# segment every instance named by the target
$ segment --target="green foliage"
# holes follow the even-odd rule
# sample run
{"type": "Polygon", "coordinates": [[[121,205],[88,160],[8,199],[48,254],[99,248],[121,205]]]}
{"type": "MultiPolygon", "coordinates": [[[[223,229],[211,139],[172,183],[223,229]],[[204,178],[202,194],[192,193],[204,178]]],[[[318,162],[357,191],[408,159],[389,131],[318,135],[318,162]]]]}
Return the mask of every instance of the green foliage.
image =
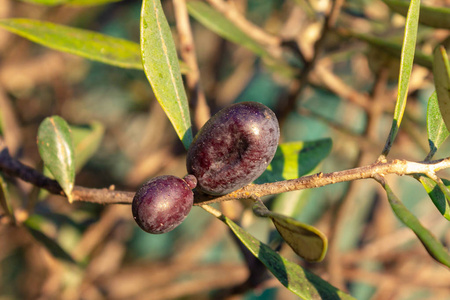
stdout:
{"type": "Polygon", "coordinates": [[[431,256],[439,262],[450,268],[450,254],[448,251],[431,232],[424,227],[420,222],[404,205],[393,192],[387,184],[383,184],[385,189],[391,206],[393,211],[400,221],[414,232],[423,244],[431,256]]]}
{"type": "MultiPolygon", "coordinates": [[[[400,58],[402,54],[402,45],[385,39],[372,36],[365,34],[353,32],[348,32],[347,34],[352,37],[359,39],[368,43],[374,47],[382,50],[392,56],[396,58],[400,58]]],[[[433,59],[431,56],[424,53],[422,51],[416,50],[414,56],[414,63],[425,67],[431,69],[433,64],[433,59]]]]}
{"type": "Polygon", "coordinates": [[[1,188],[0,195],[0,206],[3,210],[7,216],[8,215],[15,223],[15,219],[14,210],[11,202],[11,198],[8,189],[8,184],[5,179],[2,173],[0,171],[0,190],[1,188]]]}
{"type": "Polygon", "coordinates": [[[21,1],[35,4],[40,5],[46,5],[50,6],[61,5],[68,4],[66,5],[81,6],[90,6],[101,5],[109,3],[118,2],[123,0],[21,0],[21,1]]]}
{"type": "Polygon", "coordinates": [[[112,37],[91,31],[79,29],[57,24],[28,19],[4,19],[0,21],[0,27],[1,27],[35,42],[57,50],[66,52],[104,63],[124,68],[142,69],[140,53],[138,44],[127,40],[112,37]]]}
{"type": "Polygon", "coordinates": [[[447,188],[442,189],[436,182],[429,178],[424,175],[418,175],[416,178],[421,182],[428,194],[439,211],[446,219],[450,221],[450,193],[448,187],[450,187],[450,181],[445,179],[441,179],[447,188]]]}
{"type": "Polygon", "coordinates": [[[68,198],[69,202],[72,202],[72,190],[74,186],[75,174],[74,148],[70,129],[65,120],[58,116],[53,116],[45,119],[39,127],[37,138],[39,152],[46,168],[49,170],[61,187],[68,198]]]}
{"type": "Polygon", "coordinates": [[[263,263],[282,284],[301,298],[306,300],[313,299],[355,299],[334,287],[319,277],[309,272],[298,265],[286,259],[266,245],[262,243],[240,227],[228,218],[222,215],[220,218],[233,232],[245,246],[249,249],[251,253],[263,263]]]}
{"type": "Polygon", "coordinates": [[[26,228],[35,239],[39,242],[56,258],[60,259],[64,261],[72,264],[76,264],[76,262],[72,256],[59,245],[59,243],[45,233],[43,232],[42,228],[45,224],[45,219],[37,215],[33,215],[28,218],[24,223],[26,228]]]}
{"type": "Polygon", "coordinates": [[[435,153],[441,146],[446,140],[450,133],[446,127],[443,119],[439,109],[439,105],[436,92],[433,92],[428,101],[427,112],[427,127],[428,139],[430,147],[430,151],[428,155],[428,159],[431,159],[435,153]]]}
{"type": "Polygon", "coordinates": [[[268,56],[267,50],[256,41],[251,38],[234,24],[220,13],[204,2],[200,1],[190,1],[187,3],[189,12],[192,16],[206,27],[226,39],[243,46],[254,52],[256,54],[263,57],[268,56]]]}
{"type": "Polygon", "coordinates": [[[78,173],[80,170],[87,162],[97,151],[99,147],[103,137],[104,133],[104,126],[100,122],[92,121],[91,124],[83,126],[71,126],[70,128],[73,140],[74,148],[75,169],[75,173],[78,173]]]}
{"type": "Polygon", "coordinates": [[[261,183],[272,182],[297,178],[307,174],[313,170],[321,161],[329,155],[332,145],[332,140],[328,138],[315,141],[302,142],[300,141],[280,144],[271,163],[266,170],[254,183],[261,183]]]}
{"type": "Polygon", "coordinates": [[[448,130],[450,127],[450,65],[448,57],[444,47],[440,46],[435,49],[434,56],[433,71],[437,97],[442,117],[448,130]]]}
{"type": "MultiPolygon", "coordinates": [[[[189,13],[194,20],[202,25],[225,40],[248,49],[242,56],[250,55],[251,59],[242,59],[239,51],[225,49],[222,57],[218,57],[210,69],[206,68],[205,75],[210,77],[206,94],[211,108],[215,109],[232,101],[238,101],[243,96],[264,94],[267,89],[262,89],[257,93],[245,93],[245,89],[250,89],[250,82],[263,73],[271,83],[269,89],[280,90],[269,94],[271,96],[244,100],[267,102],[272,104],[283,115],[282,130],[320,132],[317,128],[293,128],[290,118],[302,118],[301,114],[304,98],[308,101],[309,96],[322,88],[338,95],[339,105],[347,100],[361,107],[364,115],[371,119],[371,110],[378,110],[380,103],[363,103],[369,93],[365,90],[372,82],[362,82],[371,76],[381,80],[374,86],[383,82],[378,73],[372,74],[360,74],[362,79],[358,78],[354,90],[346,85],[359,76],[360,65],[350,58],[356,53],[355,47],[347,45],[348,37],[353,37],[369,46],[380,50],[392,56],[393,61],[400,59],[400,71],[398,83],[398,91],[392,125],[385,147],[378,161],[384,161],[394,143],[404,117],[416,122],[420,116],[413,113],[409,115],[405,113],[407,100],[411,91],[409,86],[414,63],[433,70],[436,91],[429,97],[426,118],[427,131],[430,150],[424,161],[428,164],[439,148],[446,157],[447,147],[445,143],[449,135],[450,121],[450,65],[445,48],[449,40],[436,42],[433,29],[429,28],[418,37],[419,23],[427,26],[446,29],[450,28],[450,9],[443,7],[432,7],[420,4],[419,0],[405,1],[383,0],[392,10],[406,16],[403,44],[395,43],[391,37],[400,32],[385,35],[389,30],[398,28],[388,28],[381,22],[373,21],[375,17],[367,13],[367,3],[347,3],[345,9],[337,10],[342,20],[338,18],[335,27],[331,15],[326,19],[325,26],[322,19],[323,11],[310,1],[297,0],[282,4],[300,15],[290,15],[289,23],[279,22],[288,15],[285,8],[267,12],[264,17],[258,18],[258,22],[264,23],[259,29],[268,31],[279,39],[280,45],[267,45],[254,37],[226,13],[219,12],[214,6],[198,0],[186,2],[189,13]],[[348,19],[344,19],[341,15],[351,15],[357,5],[363,6],[362,13],[368,18],[361,18],[361,23],[347,23],[348,19]],[[288,32],[294,20],[305,22],[305,32],[288,32]],[[363,24],[371,30],[360,30],[347,24],[363,24]],[[241,75],[242,69],[251,65],[252,69],[247,77],[241,75]],[[427,50],[441,43],[436,49],[432,57],[427,50]],[[229,77],[236,81],[228,89],[229,77]],[[359,74],[355,78],[348,75],[354,71],[359,74]],[[290,112],[283,112],[284,107],[290,105],[290,112]],[[324,25],[320,29],[310,25],[324,25]],[[216,91],[221,91],[226,96],[220,95],[216,91]],[[223,81],[216,78],[223,77],[227,78],[223,81]],[[433,35],[431,42],[426,39],[433,35]],[[335,78],[328,76],[334,72],[335,78]],[[360,87],[364,92],[356,92],[360,87]],[[306,76],[298,78],[299,73],[306,76]],[[263,62],[265,68],[260,68],[263,62]],[[303,101],[297,101],[300,96],[303,101]],[[238,61],[235,66],[234,60],[238,61]],[[237,79],[232,77],[236,74],[237,79]]],[[[178,45],[174,39],[183,40],[183,36],[173,35],[173,23],[179,21],[176,16],[179,12],[164,14],[163,7],[166,3],[156,0],[143,0],[140,18],[140,44],[87,30],[30,19],[0,19],[0,26],[6,30],[49,48],[77,55],[95,61],[130,70],[119,70],[114,75],[120,80],[127,77],[126,89],[130,90],[134,102],[121,106],[129,109],[125,118],[117,118],[109,123],[82,119],[88,125],[76,125],[70,126],[61,118],[57,116],[49,117],[42,122],[38,131],[38,149],[44,164],[45,175],[56,179],[71,203],[75,178],[75,174],[82,174],[82,169],[96,153],[102,160],[113,148],[120,148],[120,154],[113,155],[107,165],[114,166],[107,170],[101,169],[106,165],[96,161],[92,165],[102,165],[87,176],[88,180],[95,176],[96,172],[112,173],[111,178],[119,178],[130,169],[129,160],[138,165],[142,163],[143,167],[152,169],[151,174],[174,169],[172,163],[181,157],[164,133],[158,136],[159,131],[166,131],[167,127],[161,126],[157,114],[153,112],[147,120],[139,109],[148,106],[146,94],[138,81],[134,70],[144,70],[146,78],[142,78],[148,88],[147,79],[156,98],[185,148],[188,148],[193,138],[191,123],[190,108],[196,108],[196,97],[192,96],[192,103],[188,103],[188,99],[181,75],[184,72],[189,72],[185,63],[179,60],[177,53],[178,45]],[[120,147],[110,141],[115,139],[120,140],[120,147]],[[112,136],[104,135],[110,126],[114,128],[107,132],[112,136]],[[103,140],[107,140],[102,151],[100,151],[103,140]],[[154,145],[152,133],[156,136],[154,145]],[[152,132],[147,136],[148,131],[152,132]]],[[[223,214],[219,219],[224,222],[250,252],[286,287],[302,299],[353,299],[351,296],[336,288],[326,281],[315,275],[297,263],[290,261],[257,239],[223,214]]],[[[35,196],[34,191],[28,195],[31,200],[17,205],[22,207],[16,210],[16,195],[10,195],[10,186],[9,177],[0,173],[0,205],[6,217],[19,226],[23,224],[24,228],[55,257],[65,262],[77,264],[76,260],[63,247],[61,241],[53,238],[62,236],[63,228],[53,228],[48,232],[46,221],[33,211],[38,210],[46,211],[54,209],[55,203],[49,204],[44,201],[37,204],[32,201],[35,196]],[[27,215],[24,221],[16,216],[27,215]]],[[[259,184],[295,179],[313,172],[322,161],[329,156],[332,148],[331,138],[314,137],[315,140],[306,142],[296,141],[292,142],[288,141],[280,144],[273,160],[267,169],[254,183],[259,184]]],[[[253,206],[253,212],[258,216],[270,219],[282,238],[297,255],[309,261],[318,262],[323,260],[327,251],[328,241],[325,235],[315,227],[299,221],[299,215],[291,217],[270,211],[259,199],[253,206]]],[[[450,255],[444,244],[419,222],[414,210],[410,211],[393,192],[388,184],[377,178],[383,186],[387,194],[390,205],[395,215],[402,223],[413,231],[433,258],[441,264],[450,267],[450,255]]],[[[331,226],[338,224],[334,219],[339,219],[346,206],[331,202],[352,194],[352,187],[347,192],[336,193],[335,190],[299,192],[290,194],[289,202],[283,211],[289,211],[294,215],[292,207],[301,207],[302,215],[311,214],[304,203],[297,204],[307,198],[315,209],[312,218],[331,219],[331,226]],[[313,200],[320,199],[322,206],[313,200]],[[300,193],[304,199],[298,199],[300,193]]],[[[128,236],[121,231],[120,226],[126,218],[112,209],[104,209],[105,215],[100,227],[100,233],[95,232],[94,237],[98,238],[100,234],[108,237],[104,240],[113,239],[102,249],[98,248],[99,253],[115,253],[118,262],[124,256],[128,236]],[[112,228],[119,228],[119,235],[112,228]]],[[[442,179],[428,172],[427,174],[415,174],[411,176],[419,181],[442,216],[450,221],[450,180],[442,179]]],[[[339,234],[345,235],[342,243],[347,246],[353,242],[353,250],[364,254],[364,243],[378,243],[376,234],[368,237],[348,237],[356,231],[339,232],[340,228],[329,230],[339,238],[339,234]]],[[[117,0],[22,0],[26,2],[41,5],[54,6],[61,5],[74,6],[99,5],[119,1],[117,0]]],[[[363,154],[359,148],[353,153],[347,142],[335,141],[334,159],[338,161],[332,168],[339,169],[343,166],[340,160],[353,160],[353,156],[356,152],[358,164],[363,154]]],[[[353,126],[360,128],[360,124],[347,124],[346,120],[354,120],[346,115],[336,124],[327,124],[354,138],[370,137],[371,125],[367,125],[363,137],[353,131],[353,126]]],[[[182,226],[162,244],[161,248],[165,255],[172,255],[168,249],[175,243],[173,237],[178,235],[189,241],[194,240],[190,237],[201,234],[207,226],[196,224],[195,234],[184,236],[185,230],[182,226]]],[[[351,208],[352,216],[360,221],[355,228],[366,228],[369,212],[372,207],[370,202],[364,202],[368,211],[359,210],[358,203],[351,208]]],[[[197,53],[202,68],[202,54],[208,54],[209,41],[203,41],[202,30],[196,37],[197,53]]],[[[22,101],[30,95],[44,93],[38,89],[30,89],[26,97],[21,98],[18,92],[5,93],[14,97],[14,104],[20,107],[22,101]]],[[[69,208],[78,213],[84,214],[83,209],[96,211],[96,218],[100,218],[100,212],[104,208],[80,207],[73,205],[69,208]]],[[[0,133],[4,135],[7,128],[5,115],[9,112],[1,111],[0,133]]],[[[20,116],[26,125],[34,118],[41,120],[42,116],[38,118],[28,111],[20,116]]],[[[257,5],[250,3],[246,12],[238,10],[230,13],[242,13],[241,18],[250,18],[252,13],[251,7],[257,5]]],[[[78,111],[68,112],[67,107],[57,106],[50,111],[83,115],[78,111]]],[[[244,212],[239,216],[232,216],[244,223],[249,207],[243,200],[244,212]]],[[[342,284],[350,282],[350,292],[354,295],[356,280],[345,277],[342,284]]],[[[84,250],[83,255],[87,262],[95,266],[98,260],[90,261],[89,250],[84,250]]],[[[77,24],[82,24],[91,18],[90,13],[74,21],[77,24]]],[[[386,103],[382,103],[383,108],[378,113],[393,113],[386,103]]],[[[213,248],[208,255],[218,257],[228,250],[221,249],[220,255],[213,248]]],[[[90,243],[95,244],[91,241],[82,240],[76,242],[89,249],[90,243]]],[[[112,18],[114,25],[119,27],[123,24],[115,22],[115,17],[100,15],[104,19],[112,18]]],[[[153,245],[164,240],[151,237],[148,242],[153,245]]],[[[324,111],[330,109],[331,105],[320,109],[313,113],[319,115],[324,111]]],[[[130,182],[117,182],[128,188],[132,188],[130,182]]],[[[353,258],[346,257],[343,263],[344,267],[349,263],[353,258]]],[[[266,200],[281,203],[280,197],[266,200]]],[[[381,260],[377,267],[383,268],[386,261],[381,260]]],[[[417,96],[418,107],[425,102],[417,96]]],[[[192,94],[202,87],[198,82],[192,94]]],[[[48,10],[49,14],[59,8],[54,7],[48,10]]],[[[54,93],[58,102],[61,97],[59,93],[54,93]]],[[[405,135],[408,135],[411,128],[405,128],[405,135]]],[[[87,220],[86,225],[99,220],[87,220]]],[[[381,88],[383,97],[388,94],[381,88]]],[[[323,266],[318,263],[318,269],[323,270],[323,266]]],[[[230,5],[230,1],[224,1],[224,5],[230,5]]],[[[371,92],[379,92],[376,86],[371,92]]],[[[321,137],[329,136],[327,132],[322,135],[321,131],[321,137]]],[[[386,79],[385,88],[390,89],[386,79]]],[[[415,186],[420,189],[420,185],[415,181],[415,186]]],[[[101,100],[109,105],[108,99],[101,100]]],[[[92,233],[87,230],[85,237],[92,233]]],[[[78,87],[82,87],[87,82],[83,82],[78,87]]],[[[183,273],[183,278],[191,277],[183,273]]],[[[251,273],[249,282],[254,279],[251,273]]],[[[376,56],[372,63],[377,63],[376,56]]],[[[30,148],[25,146],[25,153],[30,148]]],[[[366,200],[371,197],[360,197],[366,200]]],[[[315,224],[308,219],[307,223],[315,224]]],[[[0,98],[4,92],[0,90],[0,98]]],[[[369,98],[374,101],[378,97],[369,98]]],[[[333,271],[329,267],[325,271],[333,271]]],[[[94,276],[102,275],[102,271],[94,276]]],[[[193,27],[195,33],[198,28],[193,27]]],[[[50,110],[43,110],[46,114],[50,110]]],[[[165,269],[158,265],[161,270],[165,269]]],[[[325,99],[323,103],[328,104],[325,99]]],[[[93,167],[89,164],[87,168],[93,167]]],[[[337,104],[336,109],[340,109],[337,104]]],[[[390,259],[395,259],[393,255],[390,259]]]]}
{"type": "Polygon", "coordinates": [[[389,151],[390,145],[392,145],[398,132],[403,116],[406,107],[408,91],[411,73],[413,65],[417,36],[418,23],[420,8],[420,0],[412,0],[409,7],[407,17],[400,62],[400,70],[398,86],[398,92],[391,130],[389,134],[386,148],[382,151],[385,156],[389,151]]]}
{"type": "Polygon", "coordinates": [[[296,254],[305,259],[312,262],[318,262],[324,259],[327,249],[328,242],[326,236],[316,228],[298,221],[292,218],[276,213],[272,212],[258,199],[253,206],[253,210],[257,216],[270,218],[273,222],[276,228],[285,241],[293,250],[296,254]]]}
{"type": "Polygon", "coordinates": [[[144,70],[151,85],[154,93],[161,106],[170,120],[185,148],[188,148],[193,139],[187,98],[181,78],[180,69],[178,62],[176,50],[170,29],[159,0],[143,0],[140,29],[141,33],[141,51],[144,70]]]}
{"type": "MultiPolygon", "coordinates": [[[[435,7],[424,5],[420,5],[420,12],[419,23],[429,26],[439,28],[445,28],[450,29],[450,8],[446,7],[435,7]]],[[[397,0],[383,0],[390,8],[401,15],[406,16],[407,14],[409,4],[407,1],[397,0]]]]}

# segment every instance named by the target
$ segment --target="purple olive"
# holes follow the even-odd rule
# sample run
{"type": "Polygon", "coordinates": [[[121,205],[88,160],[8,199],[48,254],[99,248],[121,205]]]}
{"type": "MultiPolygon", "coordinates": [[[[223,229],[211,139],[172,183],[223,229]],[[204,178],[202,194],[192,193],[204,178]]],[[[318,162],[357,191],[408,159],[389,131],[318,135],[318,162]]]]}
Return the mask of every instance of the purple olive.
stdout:
{"type": "Polygon", "coordinates": [[[189,185],[183,179],[173,176],[167,175],[154,178],[142,185],[136,193],[133,199],[132,206],[132,214],[137,224],[145,231],[154,234],[161,234],[172,230],[180,224],[186,217],[192,208],[193,202],[193,193],[189,185]]]}
{"type": "Polygon", "coordinates": [[[275,115],[269,108],[262,104],[255,102],[243,102],[224,108],[213,116],[201,129],[195,137],[187,153],[187,171],[196,177],[198,182],[197,189],[211,195],[224,195],[240,188],[250,183],[261,175],[273,158],[277,148],[280,134],[279,125],[275,115]]]}

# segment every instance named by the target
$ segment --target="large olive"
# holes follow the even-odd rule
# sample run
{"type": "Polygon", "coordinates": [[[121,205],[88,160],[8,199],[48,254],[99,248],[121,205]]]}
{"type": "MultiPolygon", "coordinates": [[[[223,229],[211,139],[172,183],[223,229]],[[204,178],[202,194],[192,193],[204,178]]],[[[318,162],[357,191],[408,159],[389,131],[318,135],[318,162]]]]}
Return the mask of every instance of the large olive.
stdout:
{"type": "Polygon", "coordinates": [[[213,195],[224,195],[240,188],[250,183],[261,175],[271,161],[276,151],[280,134],[279,125],[275,115],[270,109],[261,103],[253,102],[242,102],[222,109],[209,120],[201,129],[195,137],[188,151],[187,158],[187,171],[198,179],[197,188],[205,193],[213,195]]]}

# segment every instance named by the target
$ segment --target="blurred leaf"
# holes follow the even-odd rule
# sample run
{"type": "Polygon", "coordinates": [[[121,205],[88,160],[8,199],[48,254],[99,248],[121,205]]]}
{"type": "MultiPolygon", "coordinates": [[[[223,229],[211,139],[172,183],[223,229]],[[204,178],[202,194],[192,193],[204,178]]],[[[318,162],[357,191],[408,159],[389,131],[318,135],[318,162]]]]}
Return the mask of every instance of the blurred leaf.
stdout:
{"type": "Polygon", "coordinates": [[[91,31],[51,23],[28,19],[4,19],[0,21],[0,26],[9,31],[47,47],[66,52],[104,63],[124,68],[142,69],[142,63],[138,44],[130,41],[105,35],[91,31]]]}
{"type": "Polygon", "coordinates": [[[100,5],[109,3],[123,1],[121,0],[20,0],[23,2],[31,3],[41,5],[46,5],[50,6],[68,4],[68,5],[81,6],[89,6],[100,5]]]}
{"type": "Polygon", "coordinates": [[[99,122],[94,121],[90,125],[84,126],[71,126],[71,129],[74,147],[75,163],[75,173],[77,173],[97,151],[99,147],[103,137],[104,131],[104,126],[99,122]]]}
{"type": "Polygon", "coordinates": [[[329,155],[332,145],[331,139],[327,138],[321,140],[305,142],[293,142],[280,144],[271,163],[265,171],[255,182],[259,184],[269,182],[273,182],[298,178],[312,171],[323,159],[329,155]]]}
{"type": "Polygon", "coordinates": [[[289,217],[268,210],[261,200],[257,200],[252,208],[255,214],[261,217],[267,217],[272,220],[276,228],[285,241],[293,250],[296,254],[305,259],[312,262],[318,262],[323,260],[327,251],[328,242],[326,236],[320,231],[314,227],[301,222],[289,217]]]}
{"type": "Polygon", "coordinates": [[[144,0],[142,5],[140,31],[141,31],[141,51],[144,70],[156,97],[171,122],[184,146],[187,149],[192,141],[191,123],[187,98],[181,77],[177,54],[170,28],[165,16],[159,0],[144,0]]]}
{"type": "Polygon", "coordinates": [[[189,1],[187,4],[189,13],[198,21],[206,27],[224,38],[247,48],[256,54],[263,57],[268,56],[268,52],[261,45],[246,34],[229,20],[220,13],[206,3],[199,1],[189,1]]]}
{"type": "MultiPolygon", "coordinates": [[[[446,7],[431,7],[433,6],[420,5],[420,12],[419,23],[429,26],[439,28],[445,28],[450,29],[450,8],[446,7]]],[[[406,16],[407,14],[409,3],[408,1],[390,0],[383,0],[390,8],[401,15],[406,16]]]]}
{"type": "Polygon", "coordinates": [[[392,209],[395,214],[403,224],[410,228],[416,235],[420,240],[425,247],[428,252],[434,259],[450,268],[450,255],[445,246],[442,245],[433,234],[424,227],[419,221],[401,202],[386,183],[381,183],[386,191],[388,198],[390,204],[392,209]]]}
{"type": "MultiPolygon", "coordinates": [[[[351,36],[363,41],[367,42],[371,45],[380,49],[386,52],[394,57],[399,58],[401,57],[402,49],[402,45],[380,38],[363,34],[351,32],[347,32],[344,36],[351,36]]],[[[431,56],[424,53],[418,50],[416,50],[414,57],[414,63],[430,69],[432,68],[433,60],[431,56]]]]}
{"type": "Polygon", "coordinates": [[[433,72],[436,90],[437,97],[441,114],[448,131],[450,127],[450,65],[448,57],[445,48],[442,46],[435,48],[434,55],[433,72]]]}
{"type": "Polygon", "coordinates": [[[427,127],[428,139],[430,147],[430,152],[426,159],[431,159],[433,156],[450,134],[446,127],[440,111],[436,92],[433,92],[428,101],[427,112],[427,127]]]}
{"type": "Polygon", "coordinates": [[[10,217],[15,224],[15,217],[13,208],[11,202],[11,200],[8,189],[8,185],[4,178],[2,173],[0,171],[0,190],[1,188],[0,197],[0,204],[6,215],[10,217]]]}
{"type": "Polygon", "coordinates": [[[409,82],[413,65],[417,36],[418,22],[420,7],[420,0],[411,0],[406,20],[404,36],[402,47],[400,63],[400,71],[398,83],[398,91],[394,114],[392,126],[384,149],[382,155],[386,155],[389,151],[397,135],[403,116],[406,106],[409,86],[409,82]]]}
{"type": "MultiPolygon", "coordinates": [[[[448,188],[443,191],[436,183],[436,182],[429,178],[424,175],[420,175],[416,177],[422,184],[435,205],[439,211],[446,219],[450,221],[450,193],[448,192],[448,188]]],[[[446,187],[450,187],[450,181],[443,179],[442,180],[446,187]]]]}
{"type": "Polygon", "coordinates": [[[76,264],[76,262],[69,253],[68,253],[54,240],[41,231],[40,225],[43,221],[39,217],[31,216],[23,223],[28,230],[36,240],[42,244],[53,256],[57,258],[71,263],[76,264]]]}
{"type": "Polygon", "coordinates": [[[74,185],[75,175],[74,150],[70,129],[65,120],[58,116],[53,116],[45,119],[39,126],[37,140],[39,152],[46,168],[50,171],[65,193],[70,203],[72,202],[72,197],[71,193],[74,185]]]}
{"type": "Polygon", "coordinates": [[[291,291],[303,299],[325,299],[329,300],[336,299],[354,299],[353,297],[337,289],[324,280],[304,269],[300,266],[286,259],[266,245],[262,243],[225,216],[222,215],[220,218],[233,232],[255,257],[259,259],[280,282],[291,291]]]}

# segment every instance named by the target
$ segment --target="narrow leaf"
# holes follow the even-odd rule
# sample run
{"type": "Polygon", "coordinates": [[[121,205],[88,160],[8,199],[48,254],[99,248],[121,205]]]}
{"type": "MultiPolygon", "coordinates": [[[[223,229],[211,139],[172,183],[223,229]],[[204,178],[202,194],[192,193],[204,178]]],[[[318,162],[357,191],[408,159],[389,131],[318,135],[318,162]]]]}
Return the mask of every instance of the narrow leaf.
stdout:
{"type": "Polygon", "coordinates": [[[140,31],[141,29],[141,51],[144,70],[156,97],[171,122],[184,146],[187,149],[192,141],[192,137],[191,124],[187,99],[180,73],[180,68],[177,57],[177,53],[170,29],[159,0],[144,0],[142,5],[140,31]]]}
{"type": "Polygon", "coordinates": [[[253,210],[258,216],[271,218],[277,230],[286,242],[293,250],[296,254],[305,259],[312,262],[318,262],[324,259],[327,249],[328,242],[326,236],[316,228],[286,216],[268,210],[261,200],[257,200],[253,206],[253,210]]]}
{"type": "Polygon", "coordinates": [[[130,41],[105,35],[91,31],[79,29],[47,22],[28,19],[4,19],[0,21],[0,27],[47,47],[61,51],[77,55],[96,61],[124,68],[142,69],[142,63],[138,44],[130,41]]]}
{"type": "Polygon", "coordinates": [[[439,105],[436,92],[433,92],[428,101],[427,112],[427,127],[428,139],[430,147],[430,152],[428,156],[427,155],[427,160],[431,159],[436,152],[450,134],[445,124],[439,109],[439,105]]]}
{"type": "Polygon", "coordinates": [[[14,223],[16,222],[13,207],[11,201],[10,195],[8,189],[8,185],[4,178],[2,173],[0,171],[0,205],[7,216],[9,216],[14,223]]]}
{"type": "Polygon", "coordinates": [[[23,2],[31,3],[41,5],[53,6],[66,4],[76,6],[90,6],[99,5],[116,2],[123,1],[121,0],[20,0],[23,2]]]}
{"type": "MultiPolygon", "coordinates": [[[[450,8],[446,7],[436,7],[421,5],[420,8],[420,14],[419,23],[429,26],[439,28],[445,28],[450,29],[450,8]]],[[[409,2],[405,1],[397,0],[383,0],[391,9],[400,14],[406,16],[407,14],[409,2]]]]}
{"type": "Polygon", "coordinates": [[[39,223],[42,222],[37,218],[32,216],[23,223],[27,229],[35,239],[39,242],[55,257],[64,261],[69,262],[76,265],[76,262],[71,255],[67,252],[53,239],[48,236],[43,232],[40,229],[39,223]]]}
{"type": "Polygon", "coordinates": [[[65,120],[58,116],[53,116],[45,119],[39,126],[37,140],[39,152],[46,168],[49,170],[61,187],[68,198],[69,202],[72,202],[72,197],[71,193],[74,185],[75,175],[74,150],[70,129],[65,120]]]}
{"type": "MultiPolygon", "coordinates": [[[[402,54],[402,45],[388,40],[365,34],[351,32],[347,32],[344,36],[350,36],[366,42],[375,47],[382,50],[388,54],[392,56],[400,59],[402,54]]],[[[424,53],[416,49],[414,56],[414,63],[430,69],[432,68],[433,60],[432,56],[424,53]]]]}
{"type": "Polygon", "coordinates": [[[302,142],[293,142],[280,144],[271,163],[265,171],[255,182],[259,184],[269,182],[273,182],[298,178],[311,172],[323,159],[329,155],[332,147],[332,142],[329,138],[314,141],[302,142]]]}
{"type": "Polygon", "coordinates": [[[75,164],[75,172],[77,173],[97,151],[100,145],[104,132],[104,127],[101,123],[97,122],[92,122],[91,124],[83,126],[71,126],[71,130],[73,139],[74,146],[75,164]]]}
{"type": "Polygon", "coordinates": [[[445,185],[447,189],[443,191],[436,182],[429,178],[424,175],[419,175],[415,177],[421,182],[428,194],[439,211],[446,219],[450,221],[450,193],[448,193],[448,189],[450,186],[450,181],[443,179],[442,180],[445,185]]]}
{"type": "Polygon", "coordinates": [[[408,12],[406,19],[406,23],[401,55],[399,80],[398,87],[398,92],[394,114],[394,117],[391,129],[386,144],[385,148],[383,151],[383,156],[387,155],[395,139],[399,129],[406,106],[410,78],[413,65],[417,36],[418,22],[420,7],[420,0],[411,0],[408,12]]]}
{"type": "Polygon", "coordinates": [[[250,37],[219,12],[207,4],[201,1],[189,1],[187,3],[189,14],[206,27],[226,39],[247,48],[256,54],[263,57],[268,56],[268,52],[257,42],[250,37]]]}
{"type": "Polygon", "coordinates": [[[448,57],[444,47],[440,46],[435,49],[434,54],[433,72],[436,90],[437,97],[441,114],[447,128],[449,131],[450,125],[450,65],[448,57]]]}
{"type": "Polygon", "coordinates": [[[278,280],[286,287],[302,299],[308,300],[325,299],[329,300],[338,299],[354,299],[353,297],[337,289],[327,282],[316,275],[304,269],[300,266],[286,259],[266,245],[259,241],[228,218],[222,215],[220,218],[233,232],[255,257],[259,259],[278,280]]]}
{"type": "Polygon", "coordinates": [[[403,204],[397,197],[386,183],[381,183],[386,191],[388,198],[390,204],[392,209],[395,214],[403,224],[410,228],[416,235],[420,240],[426,249],[433,258],[439,262],[450,268],[450,255],[448,251],[429,230],[426,229],[420,222],[403,204]]]}

